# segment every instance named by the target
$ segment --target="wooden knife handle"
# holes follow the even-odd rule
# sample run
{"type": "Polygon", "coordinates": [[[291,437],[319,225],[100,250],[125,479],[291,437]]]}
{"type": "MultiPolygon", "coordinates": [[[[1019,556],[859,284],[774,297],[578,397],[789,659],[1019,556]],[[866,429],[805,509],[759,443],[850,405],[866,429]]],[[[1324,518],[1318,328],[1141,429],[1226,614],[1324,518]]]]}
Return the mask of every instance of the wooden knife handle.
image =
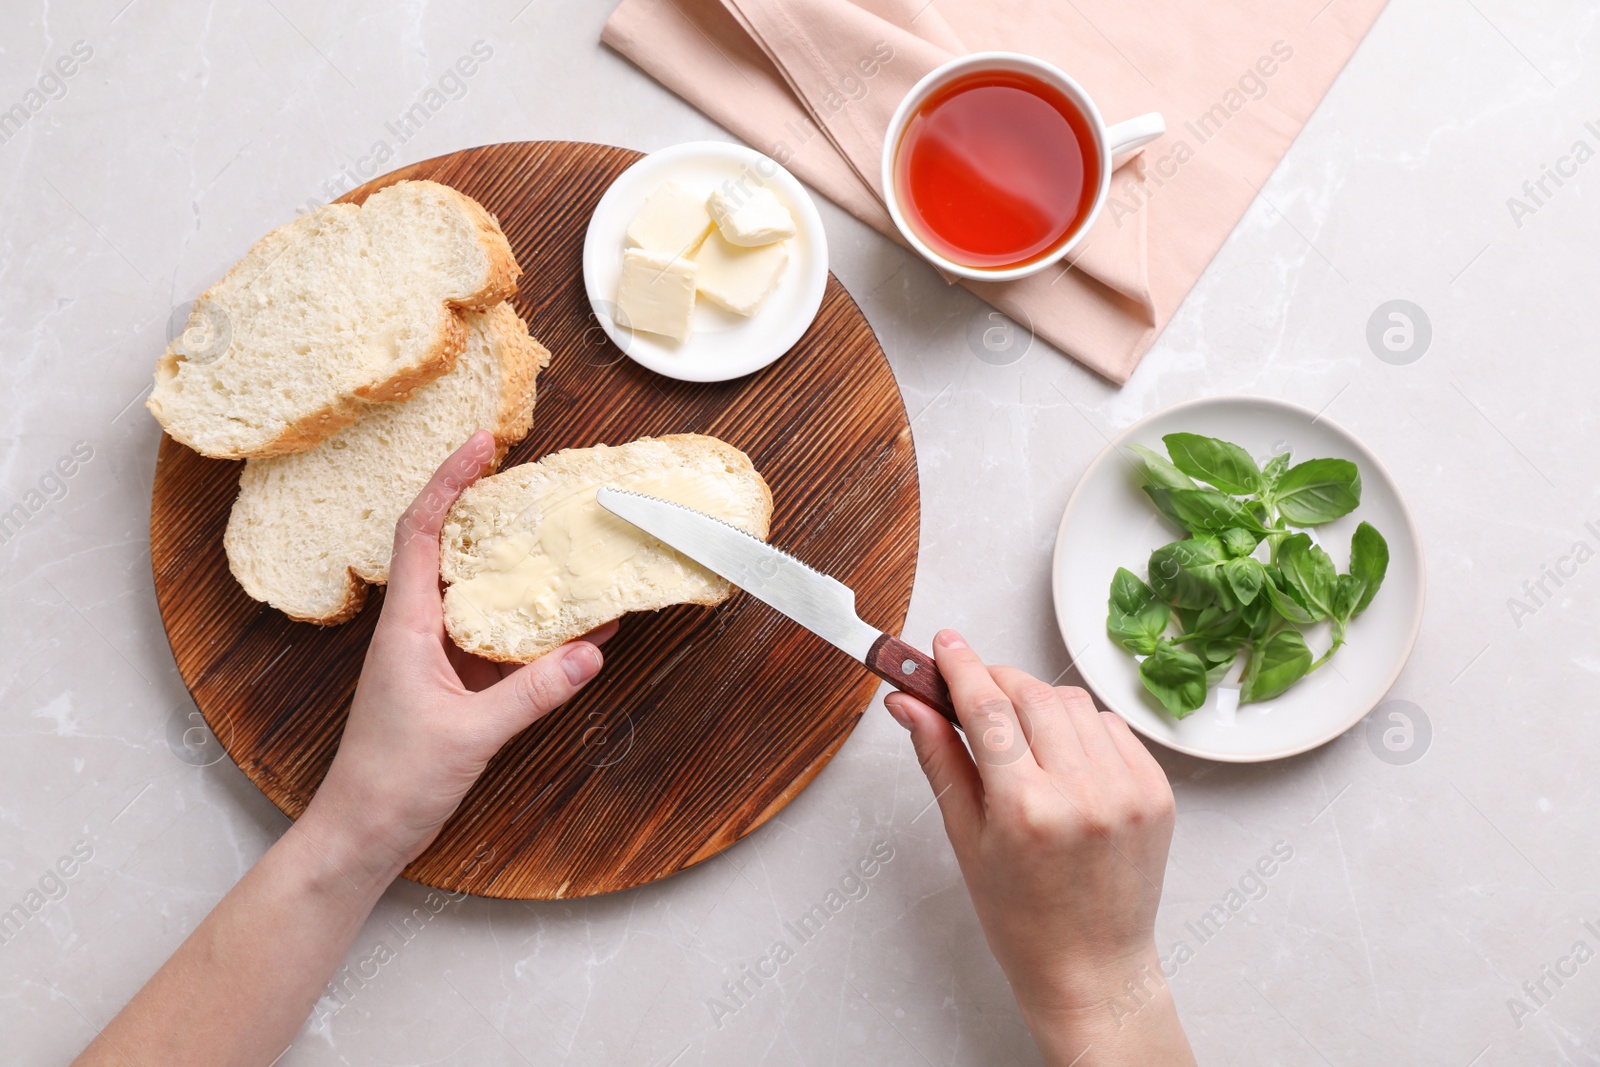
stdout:
{"type": "Polygon", "coordinates": [[[864,663],[872,672],[899,690],[909,693],[936,709],[959,728],[960,722],[955,712],[948,686],[931,657],[903,641],[886,633],[880,635],[870,648],[864,663]]]}

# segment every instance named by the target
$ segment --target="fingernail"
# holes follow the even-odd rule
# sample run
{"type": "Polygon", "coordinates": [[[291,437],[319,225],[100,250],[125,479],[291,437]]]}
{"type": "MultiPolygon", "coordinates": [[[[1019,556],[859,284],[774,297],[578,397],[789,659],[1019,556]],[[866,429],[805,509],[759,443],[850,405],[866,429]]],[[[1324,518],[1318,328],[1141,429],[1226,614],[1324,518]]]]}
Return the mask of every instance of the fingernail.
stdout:
{"type": "Polygon", "coordinates": [[[940,632],[936,637],[937,643],[946,648],[966,648],[966,643],[960,634],[950,628],[940,632]]]}
{"type": "Polygon", "coordinates": [[[602,655],[595,646],[586,642],[578,641],[564,655],[561,661],[561,667],[571,685],[580,686],[595,677],[602,665],[602,655]]]}
{"type": "Polygon", "coordinates": [[[911,727],[911,722],[903,699],[898,699],[894,694],[885,698],[885,708],[897,723],[909,731],[911,727]]]}

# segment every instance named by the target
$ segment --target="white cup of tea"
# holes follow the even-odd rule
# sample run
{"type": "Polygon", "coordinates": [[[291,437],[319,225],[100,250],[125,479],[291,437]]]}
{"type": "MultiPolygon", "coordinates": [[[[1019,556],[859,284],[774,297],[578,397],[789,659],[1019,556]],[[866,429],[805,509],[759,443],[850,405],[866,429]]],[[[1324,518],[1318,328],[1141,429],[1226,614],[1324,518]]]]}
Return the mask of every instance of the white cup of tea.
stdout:
{"type": "Polygon", "coordinates": [[[1032,274],[1067,256],[1092,226],[1108,197],[1114,157],[1150,142],[1165,132],[1163,116],[1154,112],[1107,127],[1092,99],[1069,75],[1045,61],[1019,53],[982,51],[947,62],[923,77],[902,100],[891,119],[884,145],[881,172],[883,194],[891,217],[908,243],[939,269],[961,277],[991,281],[1011,280],[1032,274]]]}

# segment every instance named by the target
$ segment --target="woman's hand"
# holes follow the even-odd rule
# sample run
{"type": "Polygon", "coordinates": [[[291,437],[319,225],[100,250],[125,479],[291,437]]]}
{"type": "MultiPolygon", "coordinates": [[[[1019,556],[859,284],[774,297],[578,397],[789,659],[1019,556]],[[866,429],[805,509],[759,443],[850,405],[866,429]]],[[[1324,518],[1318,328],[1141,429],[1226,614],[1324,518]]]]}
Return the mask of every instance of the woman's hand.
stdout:
{"type": "Polygon", "coordinates": [[[431,842],[495,753],[516,733],[574,696],[601,669],[599,645],[617,629],[614,623],[524,666],[494,664],[460,652],[445,633],[439,585],[439,538],[445,515],[461,492],[480,476],[494,453],[493,437],[481,430],[444,463],[398,524],[385,602],[366,659],[339,750],[300,827],[322,838],[335,862],[353,864],[364,873],[394,875],[431,842]]]}
{"type": "Polygon", "coordinates": [[[338,752],[324,781],[304,814],[263,856],[75,1062],[81,1065],[161,1064],[167,1067],[271,1064],[278,1062],[390,881],[432,840],[497,750],[515,733],[574,695],[602,666],[598,646],[615,628],[603,628],[524,667],[506,668],[460,654],[445,635],[439,584],[439,537],[445,514],[462,490],[482,473],[494,451],[491,435],[480,431],[446,461],[398,524],[388,590],[338,752]]]}
{"type": "Polygon", "coordinates": [[[1012,986],[1025,1019],[1048,1062],[1084,1066],[1106,1063],[1193,1064],[1192,1056],[1159,965],[1153,930],[1174,818],[1174,799],[1163,771],[1120,717],[1098,711],[1082,689],[1053,687],[1011,667],[987,668],[959,635],[947,629],[935,637],[934,656],[947,682],[972,752],[952,726],[930,707],[903,693],[889,693],[885,705],[910,731],[920,762],[938,799],[948,833],[986,937],[1012,986]]]}

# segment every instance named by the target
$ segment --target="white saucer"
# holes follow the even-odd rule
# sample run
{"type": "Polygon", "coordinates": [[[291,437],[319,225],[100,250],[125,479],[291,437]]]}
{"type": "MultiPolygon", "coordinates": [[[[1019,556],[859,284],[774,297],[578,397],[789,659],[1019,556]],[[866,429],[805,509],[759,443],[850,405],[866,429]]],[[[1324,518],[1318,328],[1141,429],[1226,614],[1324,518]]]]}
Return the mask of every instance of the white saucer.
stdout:
{"type": "Polygon", "coordinates": [[[632,360],[659,374],[687,381],[710,382],[733,379],[758,371],[786,353],[806,331],[818,313],[828,277],[827,243],[821,220],[811,196],[785,168],[757,151],[732,143],[704,141],[680,144],[649,154],[621,174],[601,198],[588,225],[583,255],[584,280],[592,311],[610,339],[632,360]],[[663,336],[619,326],[614,311],[627,228],[649,195],[671,180],[703,196],[728,181],[742,178],[753,184],[765,184],[792,213],[799,234],[789,242],[789,264],[779,284],[756,315],[745,319],[704,301],[697,301],[691,337],[683,345],[663,336]]]}
{"type": "MultiPolygon", "coordinates": [[[[1395,682],[1413,647],[1421,625],[1425,595],[1425,568],[1422,545],[1413,519],[1392,478],[1374,454],[1342,428],[1299,406],[1263,397],[1225,396],[1188,401],[1154,414],[1126,429],[1089,465],[1069,499],[1058,532],[1052,565],[1053,596],[1059,627],[1073,662],[1102,703],[1150,740],[1193,756],[1227,762],[1258,762],[1297,755],[1336,738],[1365,717],[1395,682]],[[1140,488],[1138,468],[1123,446],[1135,442],[1165,455],[1162,435],[1182,430],[1236,442],[1260,462],[1289,446],[1296,462],[1324,456],[1356,462],[1363,485],[1361,503],[1351,514],[1311,531],[1342,572],[1348,566],[1351,535],[1360,521],[1368,521],[1385,537],[1391,554],[1387,575],[1371,606],[1350,624],[1347,643],[1324,666],[1273,700],[1241,706],[1230,717],[1213,688],[1204,706],[1179,722],[1144,689],[1135,659],[1107,636],[1107,603],[1112,576],[1120,565],[1144,579],[1151,551],[1187,535],[1160,516],[1140,488]]],[[[1307,638],[1318,653],[1327,646],[1327,633],[1312,628],[1307,638]]]]}

